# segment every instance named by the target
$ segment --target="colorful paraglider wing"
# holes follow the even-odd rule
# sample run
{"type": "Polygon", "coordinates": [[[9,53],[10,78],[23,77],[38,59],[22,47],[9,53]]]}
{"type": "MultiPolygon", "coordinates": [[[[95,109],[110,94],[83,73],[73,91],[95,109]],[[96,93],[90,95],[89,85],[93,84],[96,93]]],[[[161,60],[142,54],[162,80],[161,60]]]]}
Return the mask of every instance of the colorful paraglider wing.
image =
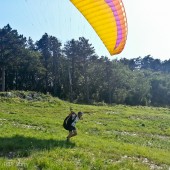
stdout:
{"type": "Polygon", "coordinates": [[[76,7],[84,16],[88,21],[94,29],[110,53],[111,55],[118,54],[123,50],[126,42],[127,36],[127,22],[124,8],[123,4],[121,0],[70,0],[76,7]]]}

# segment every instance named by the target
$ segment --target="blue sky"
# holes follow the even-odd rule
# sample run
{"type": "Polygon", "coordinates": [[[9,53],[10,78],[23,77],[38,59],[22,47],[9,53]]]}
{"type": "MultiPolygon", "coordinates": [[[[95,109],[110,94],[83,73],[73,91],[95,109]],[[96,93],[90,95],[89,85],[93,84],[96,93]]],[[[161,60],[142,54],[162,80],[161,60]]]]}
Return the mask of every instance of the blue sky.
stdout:
{"type": "Polygon", "coordinates": [[[140,56],[143,57],[149,54],[155,58],[158,58],[162,60],[168,60],[170,57],[170,23],[169,19],[170,13],[170,9],[169,11],[170,4],[169,0],[123,0],[127,16],[128,26],[128,37],[127,42],[125,48],[121,54],[114,56],[110,56],[110,55],[100,39],[82,15],[77,10],[72,4],[69,0],[0,0],[0,29],[4,26],[9,23],[13,29],[17,29],[19,33],[27,37],[31,37],[35,41],[40,39],[42,35],[46,32],[50,35],[56,36],[63,44],[67,41],[73,38],[78,40],[78,37],[83,36],[90,40],[95,49],[97,54],[100,56],[102,55],[107,56],[112,59],[117,58],[119,59],[123,57],[128,58],[135,58],[140,56]]]}

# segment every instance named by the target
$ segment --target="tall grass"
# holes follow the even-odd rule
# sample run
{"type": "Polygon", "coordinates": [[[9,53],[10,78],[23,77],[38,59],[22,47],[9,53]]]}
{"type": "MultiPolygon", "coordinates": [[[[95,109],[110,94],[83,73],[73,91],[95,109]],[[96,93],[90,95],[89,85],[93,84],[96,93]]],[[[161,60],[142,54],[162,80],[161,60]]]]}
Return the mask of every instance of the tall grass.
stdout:
{"type": "Polygon", "coordinates": [[[29,100],[16,96],[9,97],[1,96],[0,101],[0,169],[5,170],[25,169],[26,170],[42,170],[40,169],[57,170],[93,169],[104,170],[115,170],[119,169],[124,170],[137,170],[162,169],[169,170],[170,166],[170,110],[166,108],[140,107],[134,107],[118,105],[114,106],[94,106],[71,104],[49,96],[43,99],[39,97],[40,100],[29,100]],[[71,139],[69,143],[65,141],[68,132],[63,129],[62,124],[64,119],[69,112],[70,106],[75,112],[84,111],[84,119],[77,123],[78,134],[79,135],[71,139]]]}

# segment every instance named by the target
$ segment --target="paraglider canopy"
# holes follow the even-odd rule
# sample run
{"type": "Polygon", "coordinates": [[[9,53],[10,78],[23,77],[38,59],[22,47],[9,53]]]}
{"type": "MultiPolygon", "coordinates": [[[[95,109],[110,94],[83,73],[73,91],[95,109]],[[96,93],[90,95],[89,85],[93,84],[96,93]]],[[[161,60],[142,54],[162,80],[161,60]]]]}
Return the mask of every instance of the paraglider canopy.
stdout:
{"type": "Polygon", "coordinates": [[[127,36],[127,22],[124,7],[122,1],[123,0],[70,0],[75,6],[84,16],[90,24],[94,29],[108,50],[111,55],[119,54],[124,48],[126,42],[127,36]]]}

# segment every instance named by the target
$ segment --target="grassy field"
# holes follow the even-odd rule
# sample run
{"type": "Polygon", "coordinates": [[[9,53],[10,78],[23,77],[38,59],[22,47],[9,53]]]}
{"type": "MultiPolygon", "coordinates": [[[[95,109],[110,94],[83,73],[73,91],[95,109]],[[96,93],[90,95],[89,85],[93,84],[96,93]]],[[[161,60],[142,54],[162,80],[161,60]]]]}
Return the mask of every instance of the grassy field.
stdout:
{"type": "Polygon", "coordinates": [[[34,100],[22,99],[19,97],[0,97],[0,170],[15,170],[19,169],[28,170],[87,170],[153,170],[161,169],[170,170],[170,109],[166,108],[140,107],[134,107],[118,105],[112,106],[92,106],[71,104],[49,96],[42,101],[34,100]],[[71,106],[75,112],[81,111],[84,112],[84,119],[77,123],[78,134],[79,135],[71,139],[71,142],[66,142],[67,131],[63,129],[62,124],[64,119],[70,111],[71,106]]]}

